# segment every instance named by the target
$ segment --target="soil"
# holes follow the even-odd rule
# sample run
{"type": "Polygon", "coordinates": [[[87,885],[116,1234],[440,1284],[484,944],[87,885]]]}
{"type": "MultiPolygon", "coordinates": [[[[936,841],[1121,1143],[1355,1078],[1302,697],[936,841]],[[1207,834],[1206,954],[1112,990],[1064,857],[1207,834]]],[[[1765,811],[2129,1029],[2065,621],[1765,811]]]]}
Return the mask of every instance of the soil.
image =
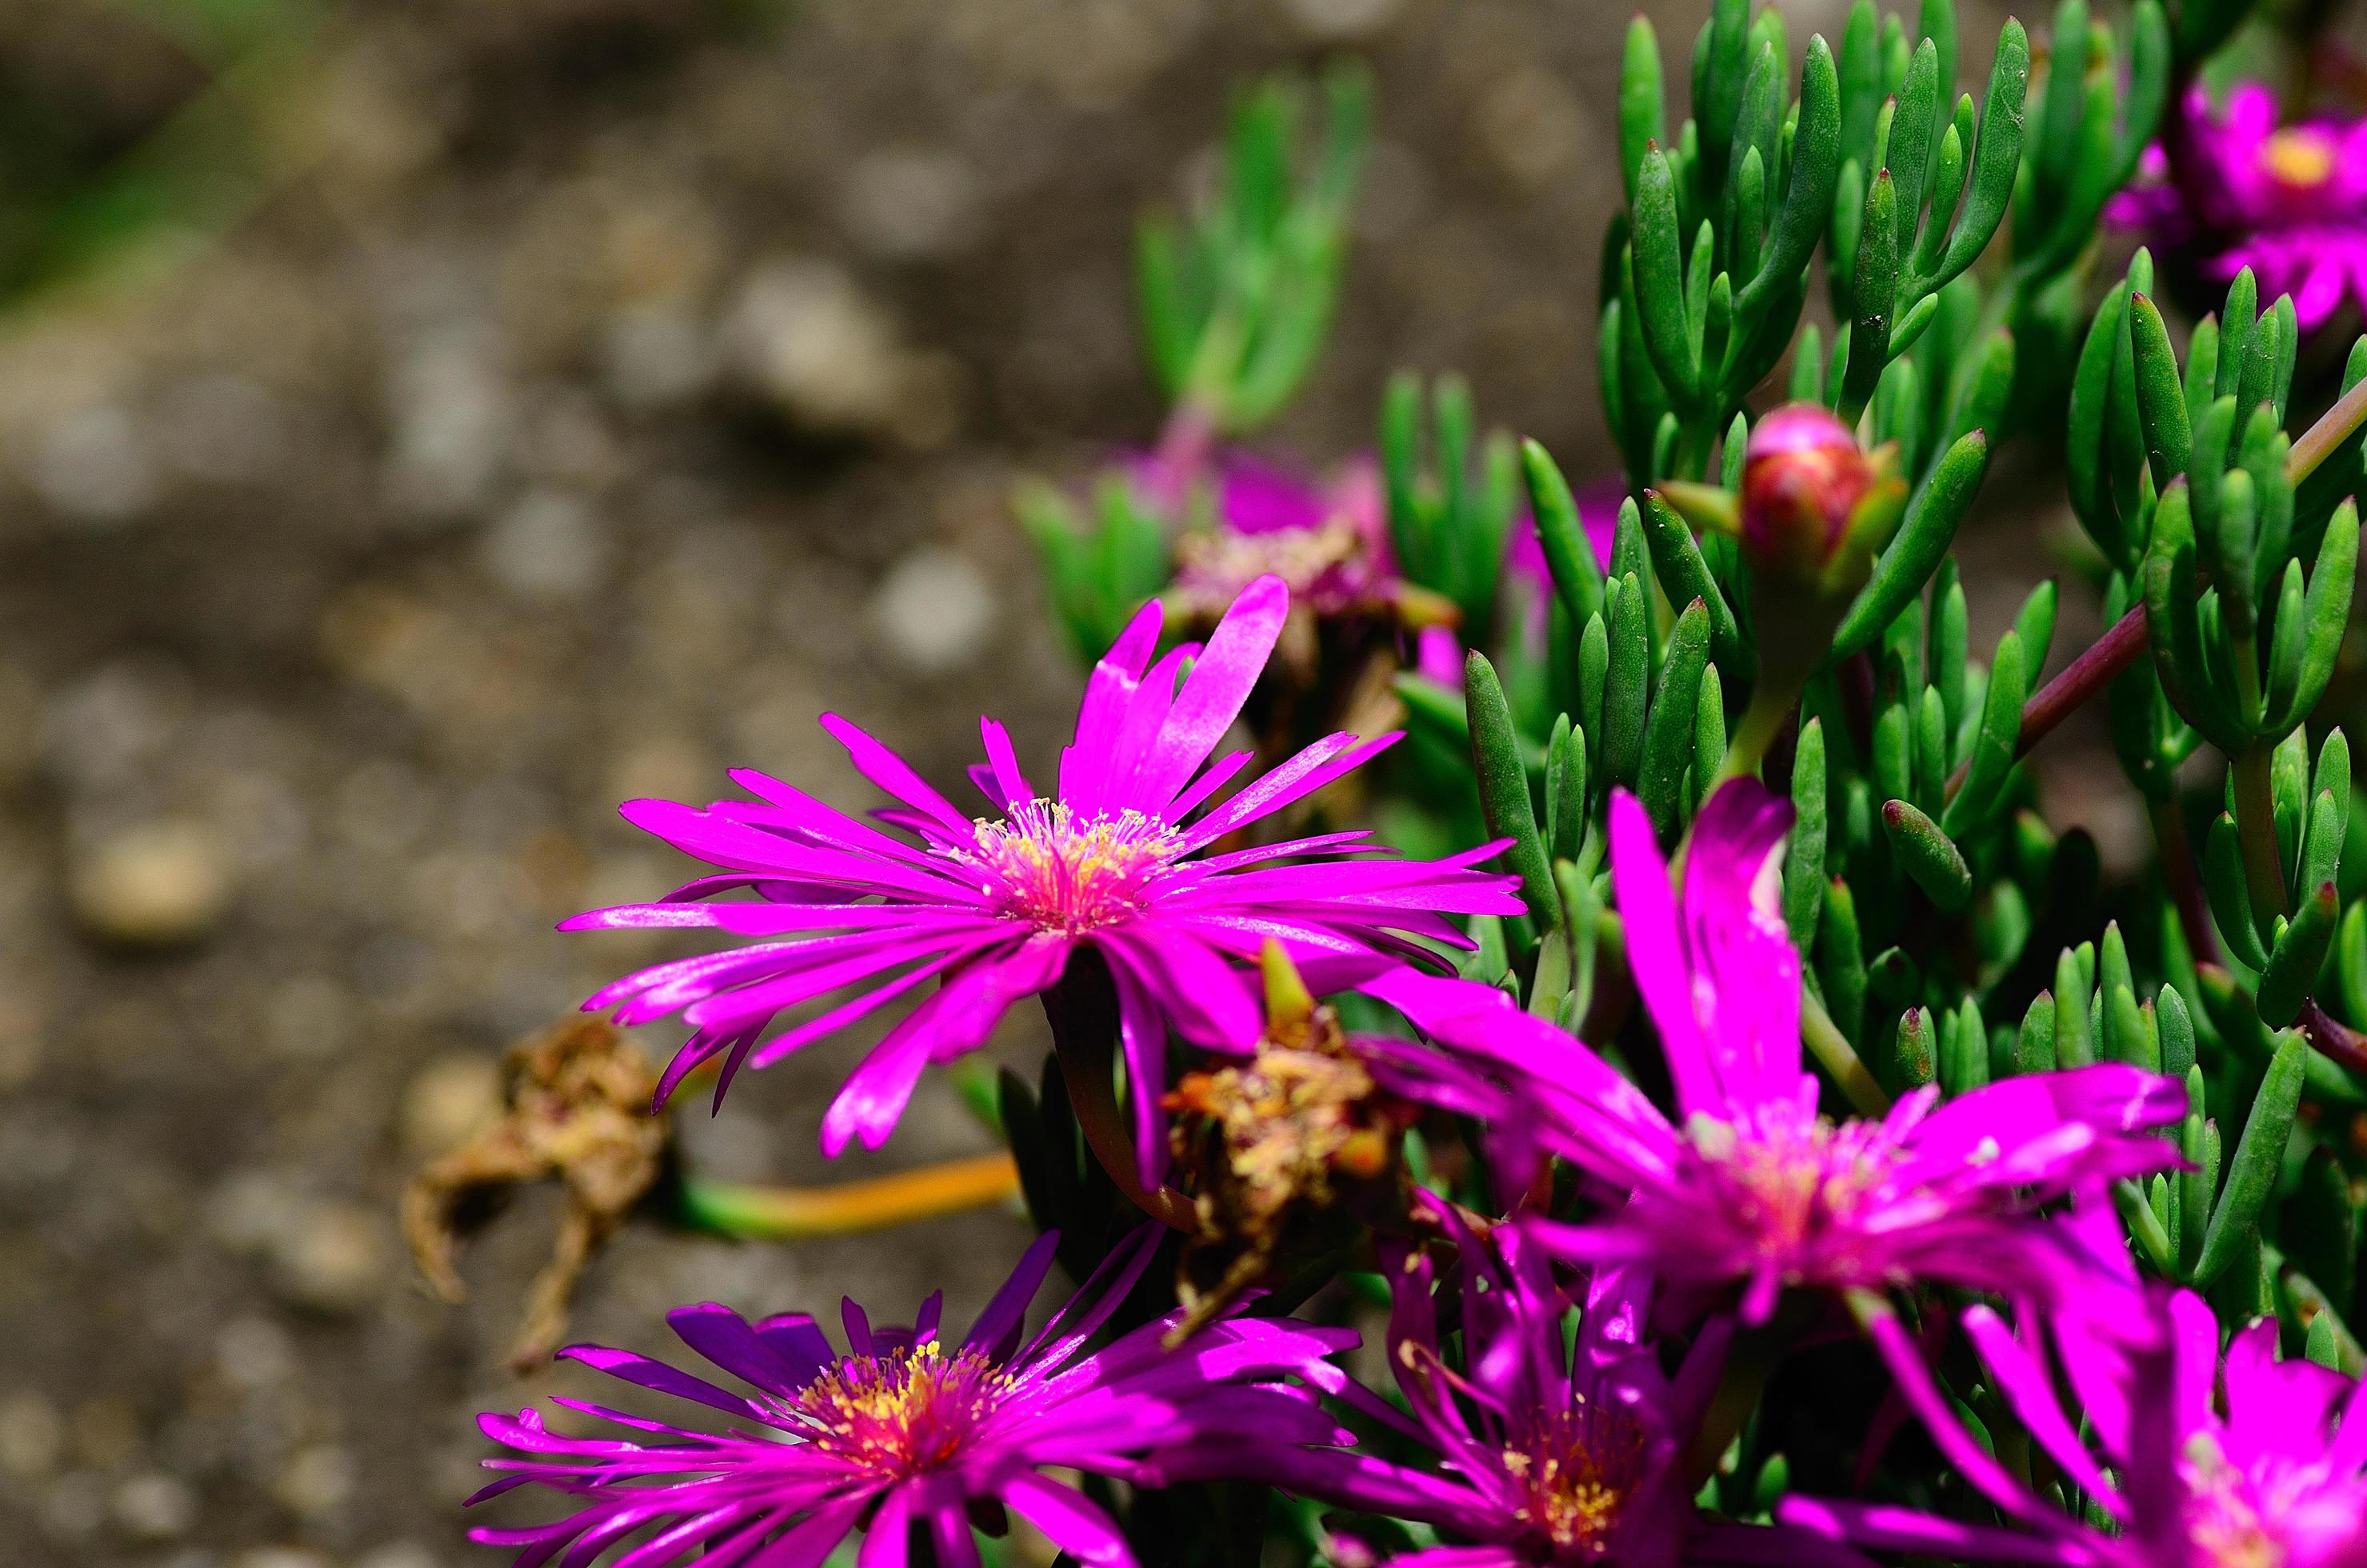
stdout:
{"type": "MultiPolygon", "coordinates": [[[[1139,203],[1186,197],[1235,84],[1353,48],[1375,63],[1380,131],[1334,348],[1272,444],[1333,457],[1366,442],[1383,377],[1397,366],[1466,371],[1487,419],[1542,437],[1575,474],[1608,468],[1591,369],[1597,243],[1619,194],[1612,120],[1622,6],[1479,0],[412,0],[342,6],[230,88],[102,3],[40,5],[0,31],[0,63],[92,117],[83,147],[135,146],[210,90],[250,127],[251,153],[177,220],[73,283],[21,294],[0,338],[0,1540],[25,1568],[421,1568],[494,1558],[465,1543],[460,1502],[480,1479],[473,1413],[596,1383],[571,1370],[512,1377],[502,1359],[558,1206],[529,1195],[462,1258],[470,1299],[449,1308],[421,1290],[394,1230],[402,1182],[483,1115],[498,1052],[668,943],[551,930],[576,909],[653,895],[684,869],[615,817],[621,798],[715,799],[730,766],[758,766],[843,805],[873,803],[814,716],[850,714],[951,789],[991,708],[1034,759],[1053,755],[1080,682],[1049,635],[1006,493],[1024,472],[1069,480],[1156,425],[1128,318],[1129,223],[1139,203]]],[[[844,1290],[895,1319],[941,1284],[959,1322],[1018,1256],[1025,1222],[984,1213],[848,1241],[745,1246],[634,1223],[591,1268],[574,1313],[581,1336],[655,1352],[666,1307],[695,1300],[827,1312],[844,1290]]],[[[684,1107],[685,1159],[737,1179],[820,1182],[988,1146],[949,1090],[934,1084],[888,1149],[828,1166],[814,1147],[821,1105],[866,1041],[849,1038],[742,1081],[720,1117],[684,1107]]],[[[1042,1049],[1035,1017],[1014,1016],[997,1049],[1024,1061],[1042,1049]]],[[[1695,8],[1654,5],[1673,61],[1695,8]]],[[[2007,584],[1980,598],[1994,627],[2020,596],[2007,584]]],[[[639,1031],[653,1061],[679,1036],[639,1031]]]]}

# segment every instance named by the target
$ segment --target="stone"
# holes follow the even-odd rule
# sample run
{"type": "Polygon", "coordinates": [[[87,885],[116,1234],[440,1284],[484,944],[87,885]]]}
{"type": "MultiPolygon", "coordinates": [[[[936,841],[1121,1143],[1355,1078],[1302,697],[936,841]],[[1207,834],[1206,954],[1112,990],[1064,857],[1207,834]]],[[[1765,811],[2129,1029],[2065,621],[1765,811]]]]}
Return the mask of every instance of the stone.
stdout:
{"type": "Polygon", "coordinates": [[[38,1392],[22,1391],[0,1402],[0,1470],[20,1480],[35,1480],[53,1473],[60,1460],[64,1442],[63,1424],[54,1405],[38,1392]]]}
{"type": "Polygon", "coordinates": [[[1339,42],[1369,38],[1387,29],[1403,11],[1403,0],[1285,0],[1285,10],[1303,33],[1314,40],[1326,42],[1339,42]]]}
{"type": "Polygon", "coordinates": [[[69,868],[68,889],[73,911],[85,931],[105,942],[160,949],[190,944],[212,933],[227,911],[232,893],[226,849],[216,835],[200,824],[167,820],[138,824],[110,833],[74,855],[69,868]]]}
{"type": "Polygon", "coordinates": [[[158,488],[154,467],[140,427],[126,411],[111,403],[96,403],[66,415],[51,427],[40,442],[30,478],[37,492],[47,504],[72,519],[95,526],[122,523],[147,510],[155,501],[158,488]]]}
{"type": "Polygon", "coordinates": [[[181,473],[203,483],[228,484],[254,481],[269,473],[286,459],[290,443],[288,415],[277,397],[251,379],[235,374],[219,372],[195,377],[168,390],[160,402],[155,419],[156,444],[165,461],[181,473]]]}
{"type": "Polygon", "coordinates": [[[333,1444],[314,1444],[296,1449],[274,1481],[273,1493],[293,1513],[309,1519],[323,1518],[336,1513],[352,1495],[356,1482],[352,1459],[345,1449],[333,1444]]]}
{"type": "Polygon", "coordinates": [[[287,1331],[269,1318],[243,1316],[230,1320],[216,1335],[213,1353],[214,1366],[227,1381],[243,1390],[258,1391],[285,1383],[296,1369],[295,1348],[287,1331]]]}
{"type": "Polygon", "coordinates": [[[587,503],[563,491],[542,489],[530,492],[484,535],[480,553],[487,572],[515,597],[531,601],[562,602],[581,599],[598,587],[612,552],[605,530],[587,503]]]}
{"type": "Polygon", "coordinates": [[[845,171],[840,203],[843,220],[858,244],[873,255],[894,260],[922,259],[947,255],[958,249],[976,230],[978,194],[976,176],[960,157],[943,149],[908,146],[877,149],[855,160],[845,171]]]}
{"type": "Polygon", "coordinates": [[[402,1141],[406,1153],[414,1159],[431,1159],[459,1146],[501,1114],[502,1090],[499,1063],[492,1055],[457,1052],[436,1059],[413,1076],[404,1092],[401,1114],[402,1141]]]}
{"type": "Polygon", "coordinates": [[[377,1298],[387,1272],[390,1251],[383,1238],[379,1212],[351,1204],[323,1201],[301,1205],[293,1219],[272,1237],[268,1248],[274,1289],[290,1304],[334,1316],[353,1313],[377,1298]]]}
{"type": "Polygon", "coordinates": [[[872,624],[892,655],[913,673],[931,676],[947,674],[977,659],[998,619],[994,591],[980,569],[963,555],[939,547],[924,546],[907,553],[892,566],[873,595],[868,612],[872,624]]]}
{"type": "Polygon", "coordinates": [[[405,1540],[390,1543],[369,1549],[352,1560],[352,1568],[443,1568],[443,1560],[425,1546],[413,1541],[405,1540]]]}
{"type": "Polygon", "coordinates": [[[128,1477],[116,1487],[111,1501],[111,1511],[118,1528],[135,1540],[164,1542],[186,1535],[195,1524],[198,1514],[198,1499],[188,1484],[176,1476],[157,1471],[146,1471],[128,1477]]]}
{"type": "Polygon", "coordinates": [[[404,507],[433,517],[468,512],[481,503],[499,472],[515,424],[515,396],[502,371],[478,342],[478,328],[450,328],[431,334],[394,364],[387,387],[388,416],[394,435],[388,478],[394,500],[404,507]]]}
{"type": "Polygon", "coordinates": [[[625,409],[652,411],[682,404],[698,396],[712,383],[717,369],[717,347],[700,323],[687,311],[673,305],[640,305],[617,312],[605,324],[601,342],[602,378],[610,395],[625,409]]]}
{"type": "Polygon", "coordinates": [[[895,324],[885,311],[844,269],[824,261],[802,258],[775,262],[759,268],[744,285],[727,320],[724,340],[727,363],[737,382],[775,407],[790,424],[816,434],[843,437],[877,437],[890,433],[897,426],[907,371],[895,324]]]}

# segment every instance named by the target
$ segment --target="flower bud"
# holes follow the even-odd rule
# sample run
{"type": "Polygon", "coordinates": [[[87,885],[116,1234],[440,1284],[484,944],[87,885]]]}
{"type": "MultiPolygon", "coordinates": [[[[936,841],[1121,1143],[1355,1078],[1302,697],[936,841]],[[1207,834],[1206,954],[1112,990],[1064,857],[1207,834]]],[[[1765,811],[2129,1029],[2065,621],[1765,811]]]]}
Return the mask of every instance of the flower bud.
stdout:
{"type": "Polygon", "coordinates": [[[1907,491],[1894,471],[1896,448],[1886,445],[1872,453],[1863,452],[1849,426],[1819,403],[1787,403],[1760,419],[1751,430],[1743,467],[1739,523],[1742,543],[1755,568],[1829,588],[1853,588],[1896,523],[1907,491]]]}

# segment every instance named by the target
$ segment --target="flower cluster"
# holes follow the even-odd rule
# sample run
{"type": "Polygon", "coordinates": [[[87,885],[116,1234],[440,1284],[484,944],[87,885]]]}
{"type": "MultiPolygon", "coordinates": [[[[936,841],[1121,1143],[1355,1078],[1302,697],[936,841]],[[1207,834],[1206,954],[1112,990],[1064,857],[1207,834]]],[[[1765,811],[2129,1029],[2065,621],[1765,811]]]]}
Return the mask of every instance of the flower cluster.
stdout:
{"type": "MultiPolygon", "coordinates": [[[[1951,0],[1886,18],[1867,0],[1793,62],[1780,16],[1718,0],[1692,52],[1692,118],[1671,127],[1653,25],[1629,25],[1616,103],[1623,214],[1605,246],[1596,369],[1621,476],[1574,487],[1542,445],[1483,434],[1464,382],[1399,376],[1382,397],[1377,463],[1250,458],[1245,443],[1305,375],[1335,295],[1367,105],[1353,72],[1241,98],[1206,206],[1144,229],[1141,317],[1170,418],[1155,452],[1111,466],[1085,526],[1063,484],[1022,498],[1085,675],[1073,732],[1049,767],[989,719],[970,809],[846,719],[820,721],[886,802],[863,814],[753,770],[712,806],[629,801],[626,818],[707,868],[674,892],[568,922],[727,938],[640,968],[584,1004],[626,1027],[677,1017],[687,1031],[653,1097],[811,1048],[864,1051],[821,1119],[825,1153],[886,1144],[931,1066],[947,1066],[1001,1143],[993,1155],[820,1190],[722,1190],[652,1122],[604,1237],[632,1206],[742,1236],[855,1229],[1016,1195],[1037,1238],[966,1336],[878,1324],[847,1301],[843,1349],[802,1312],[751,1322],[714,1303],[671,1314],[681,1342],[730,1381],[617,1348],[561,1352],[638,1392],[484,1418],[497,1483],[563,1500],[479,1528],[527,1568],[781,1568],[1270,1562],[1337,1568],[1856,1568],[1897,1559],[2100,1568],[2367,1568],[2367,1354],[2353,1328],[2367,1278],[2367,924],[2340,712],[2367,457],[2367,339],[2342,369],[2304,343],[2367,293],[2367,134],[2238,83],[2212,107],[2241,5],[2136,6],[2121,35],[2066,0],[2041,46],[2006,22],[1981,100],[1958,93],[1951,0]],[[2107,631],[2056,658],[2056,585],[2004,607],[1950,554],[1999,447],[2046,432],[2107,631]],[[2052,732],[2091,703],[2152,840],[2140,875],[2049,816],[2052,732]],[[2155,268],[2226,286],[2222,308],[2173,334],[2155,268]],[[1020,1050],[1032,999],[1051,1037],[1040,1074],[980,1077],[976,1053],[1020,1050]],[[2098,297],[2093,238],[2109,216],[2153,240],[2098,297]],[[1027,1310],[1056,1265],[1082,1287],[1032,1336],[1027,1310]],[[1832,335],[1804,319],[1812,281],[1830,294],[1832,335]]],[[[534,1171],[581,1178],[568,1127],[527,1118],[534,1171]]]]}

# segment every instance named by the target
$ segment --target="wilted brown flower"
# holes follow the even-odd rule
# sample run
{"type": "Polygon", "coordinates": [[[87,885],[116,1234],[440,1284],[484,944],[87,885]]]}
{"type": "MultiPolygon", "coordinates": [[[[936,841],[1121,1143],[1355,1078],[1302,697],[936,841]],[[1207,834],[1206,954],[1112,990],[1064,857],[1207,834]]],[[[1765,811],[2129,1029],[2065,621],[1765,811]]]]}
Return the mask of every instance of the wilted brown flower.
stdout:
{"type": "Polygon", "coordinates": [[[1251,1061],[1184,1075],[1163,1102],[1174,1116],[1170,1146],[1195,1198],[1195,1230],[1186,1242],[1177,1291],[1187,1313],[1176,1335],[1186,1335],[1263,1277],[1289,1241],[1324,1236],[1336,1218],[1345,1222],[1385,1206],[1402,1211],[1401,1134],[1413,1119],[1410,1108],[1383,1092],[1355,1053],[1332,1007],[1318,1006],[1279,949],[1270,943],[1265,959],[1267,1028],[1251,1061]]]}
{"type": "Polygon", "coordinates": [[[504,1113],[465,1144],[427,1165],[408,1187],[402,1199],[402,1230],[419,1267],[439,1297],[457,1303],[466,1293],[453,1263],[461,1235],[484,1223],[507,1187],[546,1180],[561,1182],[565,1199],[552,1256],[530,1287],[511,1364],[522,1369],[549,1354],[565,1332],[572,1289],[591,1258],[661,1176],[671,1122],[650,1112],[658,1080],[636,1049],[611,1024],[596,1018],[572,1018],[513,1046],[504,1059],[504,1113]]]}

